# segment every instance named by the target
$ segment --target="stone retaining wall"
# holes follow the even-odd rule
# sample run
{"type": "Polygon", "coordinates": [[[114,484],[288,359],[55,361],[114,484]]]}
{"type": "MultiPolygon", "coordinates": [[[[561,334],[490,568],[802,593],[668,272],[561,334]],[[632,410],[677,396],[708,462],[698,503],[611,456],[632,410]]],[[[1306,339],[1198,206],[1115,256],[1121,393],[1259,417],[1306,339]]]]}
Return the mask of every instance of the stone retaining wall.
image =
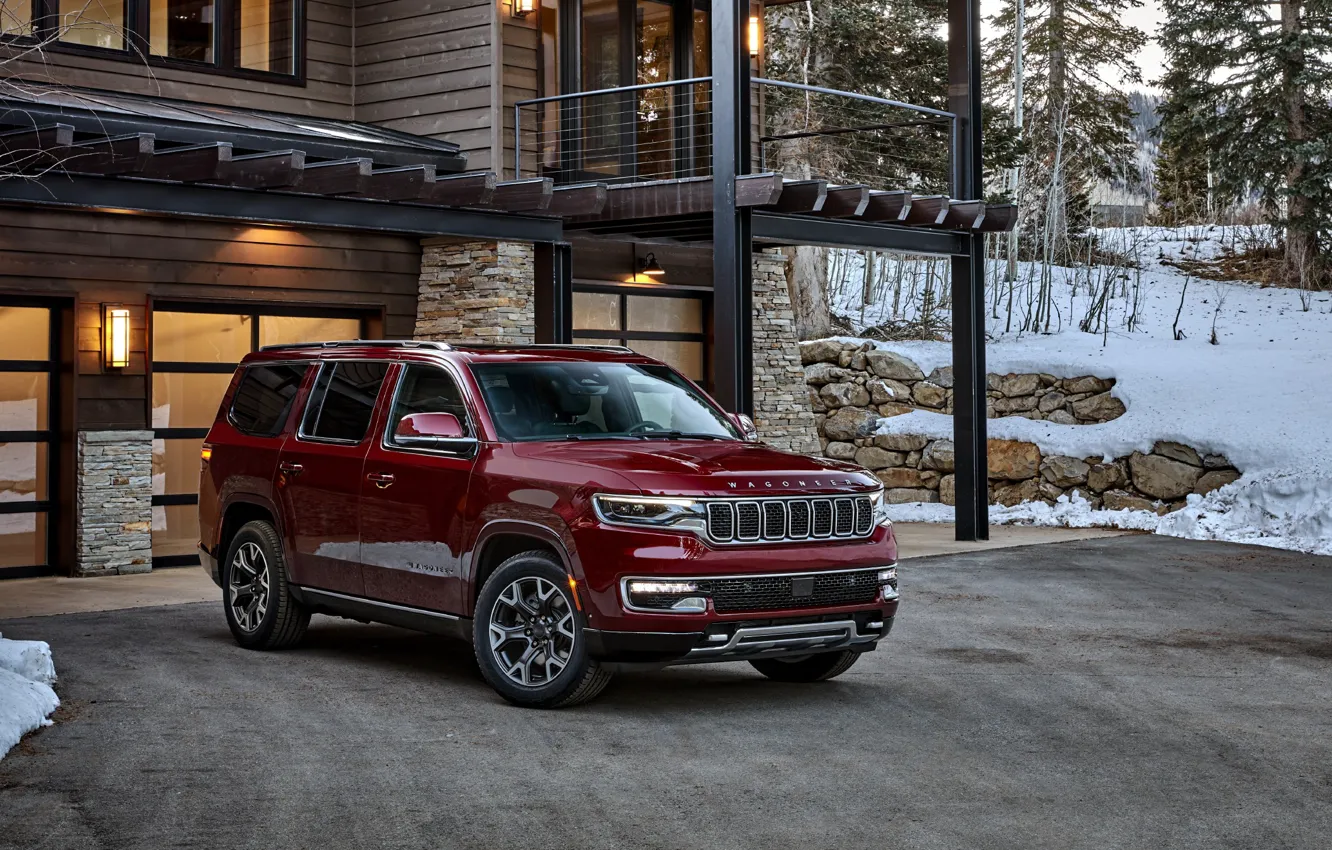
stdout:
{"type": "Polygon", "coordinates": [[[149,572],[152,567],[152,450],[153,436],[151,431],[80,431],[77,436],[76,527],[76,576],[110,575],[149,572]]]}

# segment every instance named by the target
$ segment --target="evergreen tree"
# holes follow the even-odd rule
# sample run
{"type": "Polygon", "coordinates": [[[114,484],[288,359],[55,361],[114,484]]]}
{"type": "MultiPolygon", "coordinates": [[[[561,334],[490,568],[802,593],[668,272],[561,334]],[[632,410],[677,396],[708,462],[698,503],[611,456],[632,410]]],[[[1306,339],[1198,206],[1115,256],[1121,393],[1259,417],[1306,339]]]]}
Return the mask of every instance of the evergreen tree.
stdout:
{"type": "MultiPolygon", "coordinates": [[[[1209,201],[1209,170],[1206,138],[1185,121],[1173,117],[1162,121],[1157,130],[1160,142],[1160,150],[1153,179],[1156,197],[1156,207],[1151,223],[1169,227],[1201,223],[1210,219],[1214,207],[1209,201]]],[[[1171,109],[1170,104],[1183,104],[1185,112],[1191,96],[1188,75],[1167,72],[1163,83],[1177,88],[1168,94],[1163,109],[1171,109]]]]}
{"type": "MultiPolygon", "coordinates": [[[[1024,182],[1029,189],[1021,198],[1028,229],[1035,229],[1035,243],[1049,247],[1052,260],[1069,258],[1069,239],[1085,227],[1085,211],[1091,187],[1097,179],[1111,179],[1136,170],[1132,110],[1126,88],[1142,80],[1134,57],[1146,40],[1142,30],[1123,22],[1142,0],[1024,0],[1022,141],[1025,149],[1024,182]]],[[[990,21],[1000,34],[988,45],[990,89],[998,99],[1012,99],[1018,0],[1005,0],[1001,9],[990,21]]]]}
{"type": "Polygon", "coordinates": [[[1228,197],[1245,198],[1257,193],[1272,216],[1285,230],[1285,255],[1288,271],[1305,284],[1326,274],[1325,254],[1332,231],[1332,160],[1328,142],[1332,127],[1332,0],[1281,0],[1271,3],[1255,3],[1250,0],[1217,0],[1204,6],[1187,0],[1163,0],[1166,17],[1160,36],[1171,69],[1164,83],[1183,92],[1163,104],[1163,119],[1184,145],[1209,151],[1215,188],[1228,197]]]}

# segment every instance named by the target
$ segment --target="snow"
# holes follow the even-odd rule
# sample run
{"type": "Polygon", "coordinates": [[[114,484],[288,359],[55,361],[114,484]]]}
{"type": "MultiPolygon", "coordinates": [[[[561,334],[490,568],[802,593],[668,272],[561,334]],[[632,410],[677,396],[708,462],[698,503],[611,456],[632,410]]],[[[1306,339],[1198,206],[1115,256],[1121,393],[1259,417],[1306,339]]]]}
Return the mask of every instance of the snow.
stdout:
{"type": "Polygon", "coordinates": [[[51,687],[57,679],[49,645],[40,641],[11,640],[0,637],[0,759],[19,742],[23,735],[37,728],[52,725],[49,716],[61,703],[51,687]]]}
{"type": "MultiPolygon", "coordinates": [[[[1244,473],[1241,479],[1161,519],[1149,514],[1128,518],[1074,504],[991,509],[995,522],[1132,527],[1187,538],[1233,540],[1332,555],[1332,414],[1332,293],[1313,293],[1309,310],[1302,309],[1301,292],[1248,283],[1203,281],[1161,263],[1162,258],[1215,256],[1227,245],[1267,238],[1259,228],[1130,228],[1101,230],[1102,245],[1130,250],[1140,259],[1141,271],[1128,270],[1124,288],[1111,300],[1109,330],[1095,335],[1077,329],[1091,302],[1088,268],[1053,268],[1055,315],[1050,333],[1020,334],[1011,329],[1024,323],[1025,284],[1039,278],[1033,265],[1021,264],[1016,302],[1020,303],[1010,323],[1005,303],[988,321],[987,363],[989,372],[1041,372],[1066,377],[1089,375],[1117,378],[1113,392],[1128,408],[1124,417],[1099,425],[1063,425],[1014,417],[989,420],[990,437],[1033,441],[1047,454],[1112,457],[1149,449],[1156,440],[1178,441],[1203,452],[1224,454],[1244,473]],[[1134,331],[1125,329],[1135,289],[1138,295],[1134,331]],[[1173,338],[1177,311],[1182,340],[1173,338]],[[1214,320],[1218,345],[1208,343],[1214,320]]],[[[913,433],[952,438],[951,417],[915,411],[880,421],[880,433],[913,433]]],[[[915,361],[925,373],[952,361],[946,341],[876,342],[915,361]]],[[[894,517],[951,521],[951,507],[903,506],[894,517]]],[[[862,306],[834,298],[840,313],[856,320],[862,306]]],[[[865,309],[882,316],[882,303],[865,309]]],[[[988,286],[1008,286],[992,278],[988,286]]]]}

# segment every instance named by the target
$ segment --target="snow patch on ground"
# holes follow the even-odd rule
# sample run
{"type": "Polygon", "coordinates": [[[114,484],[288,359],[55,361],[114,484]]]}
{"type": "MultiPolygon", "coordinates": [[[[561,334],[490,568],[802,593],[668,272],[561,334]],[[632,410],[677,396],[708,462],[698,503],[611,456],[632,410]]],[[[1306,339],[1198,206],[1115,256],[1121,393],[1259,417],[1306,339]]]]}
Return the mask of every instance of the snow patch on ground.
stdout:
{"type": "Polygon", "coordinates": [[[0,759],[27,733],[52,723],[48,718],[61,703],[51,685],[57,680],[49,645],[45,642],[12,640],[0,638],[0,759]]]}
{"type": "MultiPolygon", "coordinates": [[[[1008,417],[989,421],[990,437],[1035,442],[1046,454],[1113,457],[1150,449],[1155,440],[1180,441],[1204,453],[1224,454],[1245,474],[1237,481],[1162,519],[1149,514],[1130,519],[1075,505],[1026,505],[991,509],[995,522],[1133,527],[1181,537],[1229,540],[1332,554],[1332,379],[1332,294],[1315,293],[1309,310],[1302,309],[1299,291],[1242,283],[1201,281],[1159,261],[1164,258],[1216,256],[1222,249],[1255,237],[1251,228],[1147,228],[1098,231],[1106,248],[1134,247],[1144,266],[1124,292],[1111,299],[1109,331],[1092,335],[1076,328],[1090,304],[1086,269],[1056,268],[1051,271],[1057,315],[1049,334],[1014,334],[1022,316],[988,315],[987,365],[990,373],[1043,372],[1063,377],[1090,375],[1117,379],[1113,392],[1128,408],[1124,417],[1099,425],[1066,425],[1008,417]],[[1133,332],[1125,330],[1129,314],[1137,314],[1133,332]],[[1208,342],[1214,322],[1218,344],[1208,342]],[[1175,339],[1175,322],[1184,338],[1175,339]]],[[[880,433],[914,433],[951,439],[951,417],[916,412],[880,421],[880,433]]],[[[876,342],[915,361],[926,374],[951,362],[950,344],[930,341],[876,342]]],[[[951,507],[895,506],[894,517],[952,521],[951,507]]],[[[1019,280],[1033,276],[1023,263],[1019,280]]]]}

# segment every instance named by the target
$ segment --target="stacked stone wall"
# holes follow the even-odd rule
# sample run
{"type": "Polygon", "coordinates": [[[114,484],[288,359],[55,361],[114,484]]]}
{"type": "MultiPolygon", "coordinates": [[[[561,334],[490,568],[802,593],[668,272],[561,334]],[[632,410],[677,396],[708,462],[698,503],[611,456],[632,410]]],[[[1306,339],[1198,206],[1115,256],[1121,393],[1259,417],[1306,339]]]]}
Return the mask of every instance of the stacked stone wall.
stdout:
{"type": "Polygon", "coordinates": [[[817,454],[820,448],[815,418],[806,401],[806,384],[795,327],[795,318],[786,282],[786,258],[779,249],[755,253],[753,265],[753,394],[755,423],[764,442],[780,449],[802,454],[817,454]]]}
{"type": "Polygon", "coordinates": [[[532,343],[535,336],[533,295],[534,285],[534,250],[530,243],[482,241],[462,241],[446,238],[423,239],[415,338],[444,341],[479,342],[532,343]]]}
{"type": "Polygon", "coordinates": [[[81,431],[77,438],[76,523],[76,575],[83,576],[125,574],[150,572],[152,562],[152,431],[81,431]]]}

